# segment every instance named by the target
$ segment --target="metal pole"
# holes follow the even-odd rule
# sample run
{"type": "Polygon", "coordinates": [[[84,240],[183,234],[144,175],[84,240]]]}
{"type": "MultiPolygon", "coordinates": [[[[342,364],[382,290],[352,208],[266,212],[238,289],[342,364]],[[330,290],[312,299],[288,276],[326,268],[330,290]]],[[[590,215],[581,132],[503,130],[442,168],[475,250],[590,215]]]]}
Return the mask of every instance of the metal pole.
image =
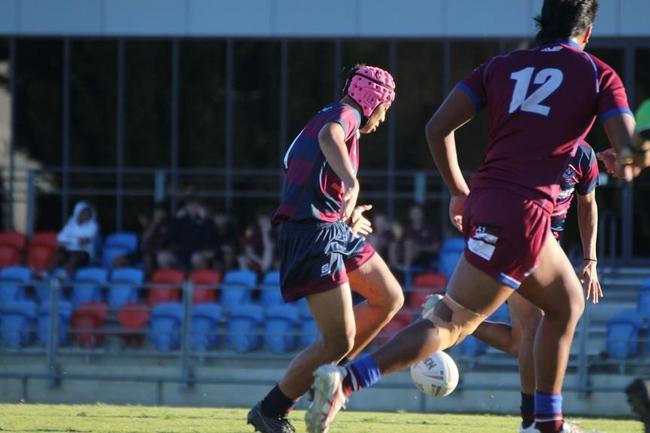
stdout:
{"type": "MultiPolygon", "coordinates": [[[[621,204],[622,216],[621,220],[622,228],[621,238],[622,256],[625,261],[631,259],[633,252],[634,194],[633,184],[629,182],[624,182],[621,193],[621,204]]],[[[625,87],[628,89],[629,103],[631,107],[635,107],[635,95],[633,90],[635,86],[636,77],[635,62],[635,46],[626,46],[624,53],[624,77],[625,87]]]]}
{"type": "MultiPolygon", "coordinates": [[[[389,111],[388,136],[387,151],[388,155],[387,162],[387,210],[389,220],[393,222],[395,215],[395,168],[396,164],[395,159],[396,137],[397,127],[397,120],[395,109],[389,111]]],[[[397,48],[395,39],[391,39],[389,46],[389,67],[393,76],[396,77],[398,72],[397,48]]]]}
{"type": "Polygon", "coordinates": [[[178,162],[179,140],[179,98],[180,76],[180,48],[178,39],[172,40],[172,70],[171,107],[171,159],[170,163],[171,175],[171,202],[172,210],[175,212],[177,205],[178,183],[178,162]]]}
{"type": "Polygon", "coordinates": [[[58,331],[59,319],[58,315],[60,282],[57,278],[53,278],[50,283],[49,333],[48,338],[47,356],[48,368],[48,373],[50,377],[50,387],[53,387],[57,385],[59,381],[58,367],[56,359],[58,340],[58,331]]]}
{"type": "Polygon", "coordinates": [[[116,231],[121,231],[123,227],[123,209],[124,205],[123,201],[124,177],[124,142],[125,134],[124,127],[125,83],[125,43],[124,39],[119,39],[117,47],[117,86],[116,117],[117,121],[116,130],[116,213],[115,217],[116,223],[116,231]]]}
{"type": "MultiPolygon", "coordinates": [[[[451,57],[452,53],[451,48],[451,43],[449,39],[446,39],[443,44],[443,54],[442,89],[443,99],[449,93],[451,85],[451,57]]],[[[450,224],[448,215],[449,193],[443,181],[440,178],[440,192],[442,197],[439,201],[440,205],[441,239],[445,239],[449,230],[449,226],[450,224]]]]}
{"type": "MultiPolygon", "coordinates": [[[[279,144],[279,161],[284,153],[287,145],[288,127],[288,55],[288,44],[286,39],[281,40],[280,61],[280,105],[279,109],[280,113],[279,144]]],[[[282,191],[283,181],[283,176],[278,176],[279,186],[278,184],[279,191],[282,191]]]]}
{"type": "Polygon", "coordinates": [[[27,207],[26,211],[27,215],[26,228],[26,234],[29,238],[32,236],[34,228],[34,218],[36,210],[36,189],[35,185],[36,181],[36,173],[34,169],[29,169],[27,173],[27,207]]]}
{"type": "Polygon", "coordinates": [[[69,172],[70,134],[70,38],[65,38],[63,42],[62,90],[63,104],[62,127],[62,207],[61,211],[62,221],[66,221],[69,205],[69,172]]]}
{"type": "Polygon", "coordinates": [[[183,286],[183,316],[182,329],[181,352],[181,377],[184,378],[184,384],[186,388],[192,387],[192,376],[193,376],[190,363],[191,337],[191,308],[193,296],[193,284],[189,281],[184,281],[183,286]]]}
{"type": "Polygon", "coordinates": [[[15,161],[16,118],[16,101],[17,97],[16,90],[17,73],[16,42],[15,38],[11,38],[10,43],[10,93],[10,109],[11,113],[8,149],[9,155],[9,188],[7,197],[8,201],[6,208],[7,212],[6,228],[10,230],[14,229],[13,213],[14,201],[15,161]]]}
{"type": "Polygon", "coordinates": [[[225,198],[226,210],[230,211],[232,207],[232,194],[233,184],[232,175],[233,153],[234,114],[234,93],[235,79],[234,56],[235,48],[233,39],[228,39],[226,45],[226,83],[225,104],[226,108],[225,119],[225,135],[224,139],[225,143],[225,198]]]}

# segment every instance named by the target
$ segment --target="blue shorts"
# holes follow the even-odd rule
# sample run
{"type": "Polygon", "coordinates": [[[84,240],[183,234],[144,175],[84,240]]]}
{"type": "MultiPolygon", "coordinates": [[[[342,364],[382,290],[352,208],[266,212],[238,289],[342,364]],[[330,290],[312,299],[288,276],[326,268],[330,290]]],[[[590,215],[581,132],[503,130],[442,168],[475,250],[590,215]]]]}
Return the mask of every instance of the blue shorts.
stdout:
{"type": "Polygon", "coordinates": [[[374,248],[366,241],[365,237],[353,234],[349,226],[342,221],[331,223],[309,221],[301,222],[284,221],[281,226],[279,234],[278,245],[281,264],[280,269],[281,287],[283,299],[287,302],[292,302],[305,296],[326,291],[348,282],[348,277],[347,273],[359,267],[370,259],[375,252],[374,248]]]}

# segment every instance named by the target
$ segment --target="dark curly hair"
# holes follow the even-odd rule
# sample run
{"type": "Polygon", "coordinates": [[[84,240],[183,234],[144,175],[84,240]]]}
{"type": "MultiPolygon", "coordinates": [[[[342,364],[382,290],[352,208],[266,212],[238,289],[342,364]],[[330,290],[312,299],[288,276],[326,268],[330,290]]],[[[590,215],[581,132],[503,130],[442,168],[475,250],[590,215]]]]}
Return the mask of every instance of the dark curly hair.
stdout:
{"type": "Polygon", "coordinates": [[[596,17],[598,8],[598,0],[545,0],[542,9],[541,14],[534,18],[539,30],[536,39],[537,43],[541,45],[553,42],[559,39],[572,37],[585,31],[594,21],[596,17]]]}

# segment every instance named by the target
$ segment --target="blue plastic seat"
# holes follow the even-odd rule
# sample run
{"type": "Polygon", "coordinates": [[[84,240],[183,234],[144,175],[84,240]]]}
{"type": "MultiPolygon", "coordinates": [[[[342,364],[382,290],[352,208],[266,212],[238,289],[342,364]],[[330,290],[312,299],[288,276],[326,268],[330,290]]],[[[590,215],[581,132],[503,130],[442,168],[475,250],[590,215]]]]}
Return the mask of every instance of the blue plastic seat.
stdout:
{"type": "Polygon", "coordinates": [[[156,305],[153,309],[150,320],[149,337],[150,341],[156,349],[162,352],[168,352],[180,348],[181,338],[181,328],[183,317],[183,305],[180,303],[162,303],[156,305]]]}
{"type": "Polygon", "coordinates": [[[144,282],[144,271],[136,268],[117,268],[112,271],[109,282],[108,295],[108,307],[115,310],[128,303],[133,303],[138,301],[138,291],[142,286],[144,282]]]}
{"type": "Polygon", "coordinates": [[[485,353],[487,349],[487,344],[476,338],[470,335],[463,340],[459,345],[459,352],[466,356],[473,357],[478,356],[485,353]]]}
{"type": "Polygon", "coordinates": [[[221,341],[221,337],[218,333],[218,327],[222,321],[222,308],[218,305],[205,303],[192,306],[192,321],[191,325],[192,345],[193,350],[200,352],[204,352],[210,349],[218,347],[221,341]]]}
{"type": "Polygon", "coordinates": [[[224,277],[220,290],[220,303],[225,309],[230,309],[239,305],[249,304],[251,301],[252,291],[256,286],[257,276],[254,272],[245,270],[228,271],[224,277]]]}
{"type": "Polygon", "coordinates": [[[646,321],[650,320],[650,280],[647,280],[639,289],[637,300],[637,308],[640,314],[644,317],[646,321]]]}
{"type": "MultiPolygon", "coordinates": [[[[72,307],[71,303],[66,301],[59,301],[57,308],[58,321],[57,324],[58,344],[67,344],[69,337],[69,329],[72,307]]],[[[41,304],[38,315],[37,332],[37,339],[40,344],[46,347],[49,345],[50,317],[50,303],[41,304]]]]}
{"type": "Polygon", "coordinates": [[[20,266],[9,266],[0,270],[0,305],[5,305],[8,303],[25,299],[25,286],[31,281],[31,271],[29,268],[20,266]]]}
{"type": "Polygon", "coordinates": [[[116,232],[108,235],[104,242],[104,248],[115,247],[120,247],[125,249],[131,252],[135,252],[138,247],[138,237],[136,233],[130,232],[116,232]]]}
{"type": "Polygon", "coordinates": [[[280,285],[280,276],[278,271],[271,271],[265,275],[265,277],[260,288],[261,295],[260,298],[262,304],[266,306],[277,305],[283,305],[284,301],[282,297],[280,285]]]}
{"type": "Polygon", "coordinates": [[[76,273],[73,281],[72,282],[72,296],[71,300],[74,307],[76,307],[84,303],[101,301],[101,290],[107,283],[107,278],[108,274],[106,270],[102,268],[89,267],[79,269],[76,273]]]}
{"type": "Polygon", "coordinates": [[[634,356],[639,353],[639,334],[640,330],[643,325],[644,318],[637,310],[629,309],[619,311],[607,322],[607,330],[606,349],[608,354],[613,357],[622,359],[634,356]]]}
{"type": "Polygon", "coordinates": [[[511,323],[508,304],[504,303],[487,319],[494,322],[511,323]]]}
{"type": "Polygon", "coordinates": [[[32,301],[17,301],[6,304],[2,309],[2,314],[0,317],[0,338],[5,346],[13,349],[17,349],[27,344],[31,343],[33,334],[33,324],[36,317],[37,307],[36,303],[32,301]]]}
{"type": "Polygon", "coordinates": [[[444,240],[439,251],[438,266],[440,272],[444,274],[449,278],[453,272],[464,250],[465,244],[463,237],[452,237],[444,240]]]}
{"type": "Polygon", "coordinates": [[[301,348],[307,347],[315,342],[319,337],[320,333],[317,325],[315,321],[310,317],[303,317],[301,320],[300,329],[299,344],[301,348]]]}
{"type": "Polygon", "coordinates": [[[228,321],[227,341],[231,348],[237,352],[242,353],[254,350],[260,347],[261,343],[260,328],[263,318],[263,311],[261,306],[253,304],[239,305],[232,308],[230,314],[228,321]]]}
{"type": "Polygon", "coordinates": [[[272,305],[266,309],[265,319],[264,323],[265,327],[265,332],[264,339],[265,345],[272,353],[284,353],[295,349],[297,341],[296,334],[297,328],[300,323],[300,312],[297,307],[290,305],[272,305]]]}
{"type": "Polygon", "coordinates": [[[126,256],[132,253],[129,249],[122,247],[105,247],[102,251],[102,267],[108,269],[112,268],[114,260],[120,257],[126,256]]]}

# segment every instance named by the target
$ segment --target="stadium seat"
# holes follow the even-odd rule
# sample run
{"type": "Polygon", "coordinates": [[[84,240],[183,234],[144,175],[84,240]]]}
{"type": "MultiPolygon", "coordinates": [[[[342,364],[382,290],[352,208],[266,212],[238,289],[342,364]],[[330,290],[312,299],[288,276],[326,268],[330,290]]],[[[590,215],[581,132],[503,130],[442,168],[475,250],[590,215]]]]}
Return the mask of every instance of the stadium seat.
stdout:
{"type": "Polygon", "coordinates": [[[129,255],[137,251],[138,243],[138,238],[137,234],[130,232],[116,232],[108,235],[105,239],[102,252],[102,263],[103,267],[108,268],[112,267],[114,259],[128,255],[129,255]]]}
{"type": "Polygon", "coordinates": [[[315,321],[310,317],[302,317],[301,319],[299,340],[299,344],[301,348],[307,347],[316,341],[319,337],[319,330],[317,326],[315,321]]]}
{"type": "Polygon", "coordinates": [[[466,356],[471,357],[475,357],[485,353],[488,347],[486,343],[470,335],[463,340],[459,345],[459,349],[460,353],[466,356]]]}
{"type": "Polygon", "coordinates": [[[639,336],[640,330],[643,325],[643,317],[637,310],[629,309],[620,311],[610,318],[607,324],[607,330],[606,349],[608,354],[615,358],[628,358],[639,354],[639,336]]]}
{"type": "Polygon", "coordinates": [[[266,306],[277,305],[284,305],[284,301],[281,294],[280,283],[280,276],[278,271],[271,271],[266,274],[260,288],[261,295],[260,299],[262,304],[266,306]]]}
{"type": "MultiPolygon", "coordinates": [[[[59,301],[57,308],[58,321],[57,324],[58,344],[64,344],[68,342],[69,330],[69,323],[72,309],[72,305],[66,301],[59,301]]],[[[49,347],[50,313],[51,304],[42,304],[38,313],[37,334],[37,339],[40,344],[46,347],[49,347]]]]}
{"type": "Polygon", "coordinates": [[[190,273],[189,278],[190,281],[193,285],[192,296],[194,304],[207,303],[211,303],[215,302],[217,293],[221,279],[221,275],[218,271],[207,270],[196,270],[190,273]]]}
{"type": "Polygon", "coordinates": [[[162,303],[176,302],[180,300],[180,294],[184,279],[184,275],[181,271],[173,269],[158,269],[153,275],[151,281],[151,287],[149,288],[147,298],[150,305],[162,303]]]}
{"type": "Polygon", "coordinates": [[[300,323],[300,312],[297,307],[290,305],[273,305],[266,308],[264,324],[265,329],[264,340],[265,345],[272,353],[284,353],[295,349],[297,340],[296,332],[300,323]]]}
{"type": "Polygon", "coordinates": [[[438,267],[440,272],[449,278],[453,272],[459,259],[463,253],[465,245],[464,239],[461,237],[452,237],[444,240],[439,251],[439,258],[438,267]]]}
{"type": "Polygon", "coordinates": [[[639,312],[645,320],[646,322],[650,321],[650,282],[645,282],[639,289],[638,293],[637,302],[637,308],[639,312]]]}
{"type": "Polygon", "coordinates": [[[487,319],[496,322],[509,323],[511,322],[510,317],[508,304],[504,303],[487,319]]]}
{"type": "Polygon", "coordinates": [[[252,290],[256,287],[257,276],[254,272],[246,270],[237,270],[235,271],[230,271],[225,274],[220,290],[221,295],[220,302],[224,308],[229,309],[239,305],[248,304],[251,302],[252,294],[252,290]]]}
{"type": "Polygon", "coordinates": [[[108,273],[104,268],[88,267],[86,268],[82,268],[77,271],[72,282],[72,293],[71,302],[75,308],[80,305],[85,303],[101,301],[102,300],[101,293],[102,288],[106,286],[108,273]]]}
{"type": "Polygon", "coordinates": [[[388,341],[398,332],[402,329],[409,325],[412,321],[413,315],[408,311],[403,309],[398,312],[391,320],[380,332],[375,340],[376,345],[381,345],[388,341]]]}
{"type": "Polygon", "coordinates": [[[32,269],[39,272],[43,272],[47,267],[56,253],[58,246],[57,233],[53,232],[37,232],[32,235],[27,251],[27,265],[32,269]]]}
{"type": "Polygon", "coordinates": [[[16,266],[20,264],[20,252],[10,245],[0,245],[0,268],[11,266],[16,266]]]}
{"type": "Polygon", "coordinates": [[[183,305],[179,303],[162,303],[157,305],[152,309],[149,331],[149,340],[158,351],[164,352],[168,352],[180,348],[181,338],[181,328],[183,317],[183,305]]]}
{"type": "Polygon", "coordinates": [[[204,352],[208,350],[219,346],[221,338],[218,332],[218,327],[223,319],[222,314],[222,308],[218,305],[214,304],[202,303],[192,307],[192,320],[191,324],[192,346],[193,350],[200,352],[204,352]]]}
{"type": "Polygon", "coordinates": [[[100,331],[103,327],[107,318],[108,308],[107,304],[103,302],[93,302],[80,305],[73,313],[71,321],[71,332],[73,336],[73,340],[85,347],[93,347],[104,341],[104,334],[100,331]]]}
{"type": "Polygon", "coordinates": [[[0,246],[11,246],[19,252],[23,251],[25,247],[26,243],[26,237],[24,234],[17,232],[0,232],[0,246]]]}
{"type": "Polygon", "coordinates": [[[31,271],[28,267],[14,266],[9,266],[0,270],[0,305],[4,305],[10,302],[24,300],[25,298],[25,287],[31,282],[31,271]]]}
{"type": "Polygon", "coordinates": [[[111,273],[109,281],[108,294],[108,305],[111,310],[116,310],[125,304],[137,302],[138,298],[138,291],[142,286],[144,282],[144,271],[137,268],[129,268],[126,267],[114,269],[111,273]]]}
{"type": "Polygon", "coordinates": [[[61,283],[61,288],[59,294],[60,299],[64,300],[66,292],[70,285],[69,279],[66,271],[62,268],[56,268],[50,272],[50,278],[46,279],[38,279],[31,282],[35,290],[36,296],[39,302],[40,303],[49,302],[52,284],[55,279],[61,283]]]}
{"type": "Polygon", "coordinates": [[[128,344],[139,345],[142,343],[144,335],[143,330],[149,320],[150,314],[150,309],[148,305],[143,303],[129,303],[122,306],[117,313],[117,322],[123,327],[123,331],[120,334],[121,338],[128,344]]]}
{"type": "Polygon", "coordinates": [[[263,311],[261,306],[253,304],[242,304],[234,306],[231,310],[227,325],[228,327],[227,340],[231,348],[240,353],[251,351],[259,348],[261,341],[259,329],[263,319],[263,311]]]}
{"type": "Polygon", "coordinates": [[[36,317],[37,307],[36,303],[32,301],[16,301],[7,304],[1,309],[0,324],[0,339],[5,346],[12,349],[17,349],[27,344],[31,343],[33,332],[32,328],[36,317]]]}
{"type": "Polygon", "coordinates": [[[417,274],[413,282],[409,298],[408,307],[413,313],[419,312],[427,297],[432,294],[444,294],[447,281],[447,278],[443,274],[432,272],[417,274]]]}

